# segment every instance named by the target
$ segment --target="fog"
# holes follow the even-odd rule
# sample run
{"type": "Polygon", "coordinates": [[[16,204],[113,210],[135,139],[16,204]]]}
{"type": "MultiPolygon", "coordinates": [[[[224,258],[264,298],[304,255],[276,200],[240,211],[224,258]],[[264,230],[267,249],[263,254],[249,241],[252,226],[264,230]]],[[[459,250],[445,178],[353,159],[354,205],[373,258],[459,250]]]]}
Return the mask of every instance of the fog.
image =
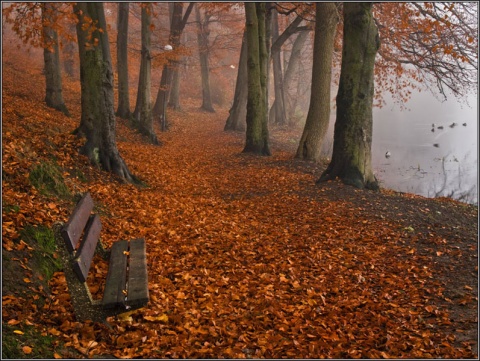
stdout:
{"type": "MultiPolygon", "coordinates": [[[[374,108],[373,115],[372,163],[374,172],[382,187],[429,197],[450,197],[467,203],[478,204],[478,108],[477,97],[473,95],[467,98],[467,102],[460,102],[451,95],[445,103],[437,100],[430,92],[413,92],[412,98],[404,105],[408,110],[403,109],[385,96],[387,104],[381,108],[374,108]],[[390,156],[386,159],[387,150],[390,156]]],[[[333,133],[336,111],[332,109],[329,129],[322,148],[323,154],[330,157],[333,147],[333,133]]]]}
{"type": "Polygon", "coordinates": [[[382,186],[404,192],[415,193],[429,197],[447,196],[470,203],[478,203],[478,106],[476,96],[471,96],[467,99],[468,105],[459,102],[453,98],[443,102],[438,101],[430,92],[416,93],[406,105],[410,110],[401,110],[398,105],[374,109],[374,119],[372,153],[373,168],[382,186]],[[388,158],[384,157],[387,150],[392,155],[388,158]]]}

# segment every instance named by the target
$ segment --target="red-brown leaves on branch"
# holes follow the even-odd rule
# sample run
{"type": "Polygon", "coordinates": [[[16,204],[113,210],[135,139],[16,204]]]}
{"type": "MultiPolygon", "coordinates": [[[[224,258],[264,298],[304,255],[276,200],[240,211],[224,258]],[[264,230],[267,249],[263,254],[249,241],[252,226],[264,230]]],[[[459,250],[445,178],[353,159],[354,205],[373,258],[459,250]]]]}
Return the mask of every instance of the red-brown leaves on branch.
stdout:
{"type": "Polygon", "coordinates": [[[478,19],[477,12],[478,8],[476,3],[375,3],[374,12],[382,43],[376,65],[377,94],[387,90],[393,93],[400,102],[409,99],[408,89],[419,87],[421,82],[434,93],[445,99],[450,93],[459,99],[476,90],[476,78],[478,54],[477,25],[478,19]]]}

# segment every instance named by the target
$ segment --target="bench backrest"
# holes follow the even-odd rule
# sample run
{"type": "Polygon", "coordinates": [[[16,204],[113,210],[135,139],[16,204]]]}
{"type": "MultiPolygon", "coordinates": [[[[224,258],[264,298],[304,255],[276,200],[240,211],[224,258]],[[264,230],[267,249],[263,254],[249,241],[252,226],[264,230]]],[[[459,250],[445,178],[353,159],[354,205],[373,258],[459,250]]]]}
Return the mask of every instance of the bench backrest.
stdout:
{"type": "Polygon", "coordinates": [[[93,208],[93,201],[88,191],[77,204],[73,212],[68,221],[63,228],[61,233],[67,249],[75,257],[72,266],[74,271],[81,282],[85,282],[87,278],[89,270],[100,234],[101,226],[99,215],[91,215],[93,208]],[[77,251],[75,250],[81,237],[81,241],[77,251]]]}

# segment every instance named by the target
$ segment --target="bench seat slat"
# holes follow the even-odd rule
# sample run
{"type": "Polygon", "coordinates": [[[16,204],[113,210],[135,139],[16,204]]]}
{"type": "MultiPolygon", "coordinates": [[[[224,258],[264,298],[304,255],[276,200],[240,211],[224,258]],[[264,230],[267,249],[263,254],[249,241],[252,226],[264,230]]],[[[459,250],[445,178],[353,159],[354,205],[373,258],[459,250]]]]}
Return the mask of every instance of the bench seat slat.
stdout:
{"type": "Polygon", "coordinates": [[[73,268],[78,277],[81,282],[85,282],[88,276],[89,271],[99,237],[101,229],[101,224],[100,219],[98,215],[92,215],[89,220],[85,229],[85,233],[80,246],[76,254],[76,256],[73,262],[73,268]]]}
{"type": "Polygon", "coordinates": [[[147,305],[149,298],[147,273],[146,252],[145,239],[135,239],[130,241],[129,261],[128,282],[128,292],[126,304],[133,307],[147,305]]]}
{"type": "Polygon", "coordinates": [[[128,241],[122,239],[121,241],[115,242],[111,248],[110,261],[103,298],[102,303],[104,308],[114,308],[125,304],[125,295],[122,291],[126,291],[127,257],[128,247],[128,241]]]}
{"type": "Polygon", "coordinates": [[[90,193],[87,192],[77,204],[69,220],[61,232],[62,237],[67,247],[68,251],[72,253],[75,249],[84,229],[94,205],[90,193]]]}

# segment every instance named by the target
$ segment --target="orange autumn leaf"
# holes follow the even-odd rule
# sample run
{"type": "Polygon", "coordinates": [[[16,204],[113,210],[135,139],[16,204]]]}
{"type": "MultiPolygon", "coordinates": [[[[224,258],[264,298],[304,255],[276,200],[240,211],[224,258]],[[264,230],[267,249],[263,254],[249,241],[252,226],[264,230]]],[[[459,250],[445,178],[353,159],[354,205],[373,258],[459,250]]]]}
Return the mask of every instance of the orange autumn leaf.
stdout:
{"type": "MultiPolygon", "coordinates": [[[[189,74],[182,82],[182,110],[167,109],[172,128],[161,133],[157,124],[153,125],[162,147],[152,147],[122,119],[116,118],[116,137],[119,150],[130,170],[148,186],[140,187],[119,182],[78,153],[85,141],[71,134],[81,119],[81,88],[78,78],[64,77],[64,94],[73,117],[68,117],[44,105],[45,96],[42,52],[26,54],[6,47],[3,66],[2,155],[3,250],[18,257],[12,279],[30,292],[27,297],[20,293],[2,297],[4,319],[28,325],[64,344],[66,349],[53,354],[54,358],[111,356],[127,358],[405,358],[475,358],[471,345],[461,344],[454,337],[460,324],[471,332],[477,323],[451,317],[451,310],[467,310],[475,315],[475,276],[477,210],[454,201],[425,198],[384,189],[379,192],[356,190],[333,180],[321,188],[314,184],[325,164],[297,162],[292,151],[299,128],[268,126],[275,146],[272,157],[255,157],[241,153],[245,134],[222,131],[230,107],[218,105],[214,114],[201,112],[195,81],[197,68],[187,53],[189,74]],[[56,272],[48,282],[40,282],[29,253],[34,250],[18,242],[21,230],[29,223],[48,226],[67,220],[75,202],[45,195],[31,186],[27,174],[40,160],[55,159],[72,194],[91,192],[103,223],[101,239],[107,249],[118,239],[146,238],[150,302],[143,310],[108,318],[111,329],[101,322],[77,321],[63,271],[56,272]],[[470,299],[452,297],[460,291],[472,294],[470,299]],[[405,232],[406,227],[413,227],[416,232],[405,232]]],[[[101,300],[109,262],[96,255],[87,282],[95,299],[101,300]]],[[[230,101],[235,79],[224,78],[216,65],[214,83],[230,101]]],[[[239,14],[229,48],[239,47],[245,19],[239,14]]],[[[129,38],[139,43],[139,19],[130,15],[129,38]]],[[[129,52],[129,66],[134,72],[139,66],[137,51],[129,52]]],[[[207,3],[202,12],[239,5],[207,3]]],[[[116,23],[116,7],[112,5],[106,23],[116,23]]],[[[280,15],[280,30],[285,29],[292,19],[280,15]]],[[[391,67],[392,74],[409,75],[407,69],[391,67]]],[[[428,23],[422,30],[436,31],[441,24],[428,23]]],[[[409,18],[392,18],[392,22],[409,24],[409,18]]],[[[285,12],[295,3],[282,3],[285,12]]],[[[156,19],[157,28],[164,25],[160,17],[156,19]]],[[[408,91],[401,84],[393,91],[408,91]]],[[[156,62],[162,56],[151,52],[156,62]]],[[[114,45],[116,32],[109,36],[114,45]]],[[[139,10],[131,5],[132,14],[139,10]]],[[[88,24],[92,30],[99,24],[88,24]]],[[[286,55],[292,44],[286,44],[286,55]]],[[[306,10],[309,4],[299,3],[306,10]]]]}

